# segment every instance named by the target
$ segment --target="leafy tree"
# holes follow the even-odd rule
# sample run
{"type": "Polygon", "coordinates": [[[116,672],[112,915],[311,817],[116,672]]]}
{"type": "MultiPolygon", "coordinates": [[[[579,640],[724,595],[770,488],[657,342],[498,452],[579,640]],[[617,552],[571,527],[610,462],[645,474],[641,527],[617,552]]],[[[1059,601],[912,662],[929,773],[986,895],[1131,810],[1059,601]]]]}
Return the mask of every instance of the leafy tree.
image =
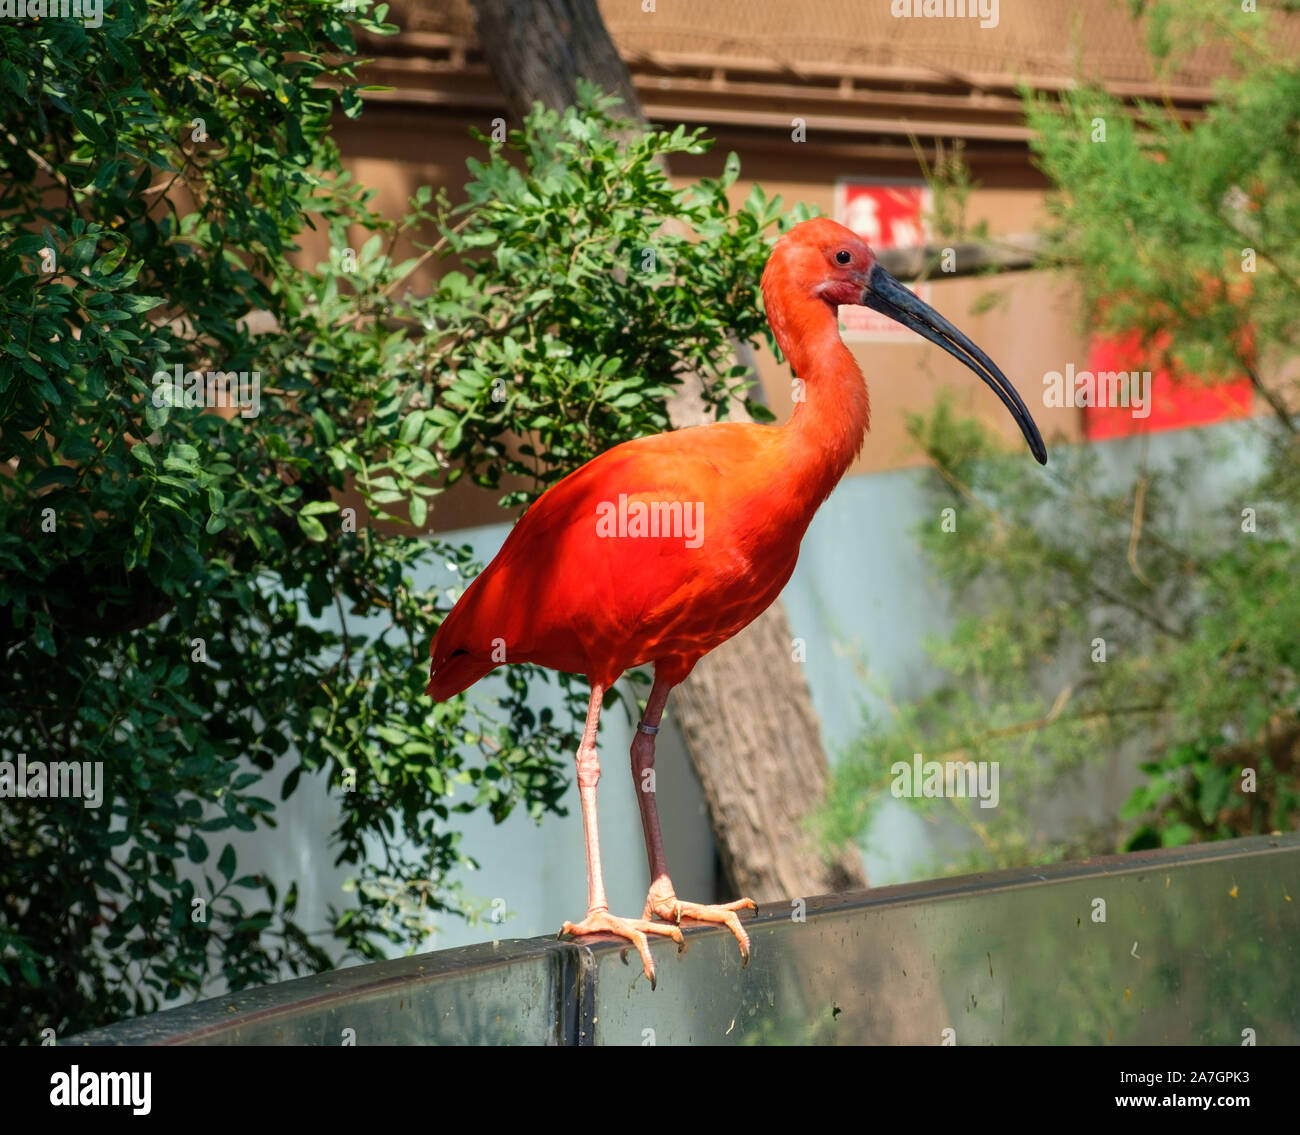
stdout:
{"type": "Polygon", "coordinates": [[[939,506],[958,509],[957,533],[921,526],[922,545],[959,606],[952,633],[929,646],[943,680],[930,695],[875,715],[840,767],[823,822],[837,839],[864,831],[876,804],[891,790],[891,765],[921,750],[927,760],[1000,762],[1000,807],[989,811],[962,800],[916,800],[928,816],[954,822],[968,837],[940,866],[945,870],[1039,862],[1062,856],[1221,838],[1293,827],[1300,809],[1300,645],[1294,632],[1300,613],[1300,545],[1292,518],[1300,506],[1300,451],[1293,417],[1295,358],[1300,339],[1300,255],[1292,238],[1300,222],[1300,66],[1273,46],[1267,17],[1199,0],[1143,5],[1153,63],[1165,75],[1189,48],[1205,41],[1231,47],[1237,67],[1201,120],[1188,128],[1163,106],[1141,105],[1134,114],[1099,89],[1082,88],[1051,100],[1025,95],[1037,158],[1055,186],[1047,260],[1081,282],[1086,325],[1108,333],[1139,331],[1141,370],[1170,369],[1211,382],[1246,374],[1274,412],[1248,435],[1205,445],[1195,461],[1148,462],[1145,447],[1055,447],[1045,477],[996,456],[987,436],[943,405],[911,428],[938,467],[930,486],[939,506]],[[1080,817],[1073,831],[1052,826],[1051,815],[1107,758],[1119,752],[1139,763],[1144,779],[1117,818],[1080,817]]]}
{"type": "Polygon", "coordinates": [[[667,426],[665,400],[686,372],[704,375],[707,399],[720,410],[744,377],[729,365],[726,337],[760,330],[757,279],[778,207],[756,192],[738,213],[727,205],[735,158],[720,178],[674,190],[656,164],[662,155],[705,151],[699,132],[632,132],[590,88],[568,113],[539,112],[471,167],[467,203],[455,208],[422,189],[403,219],[379,217],[345,171],[328,131],[333,112],[360,113],[352,26],[388,33],[382,8],[345,17],[337,5],[286,1],[160,5],[120,0],[95,30],[64,20],[0,22],[0,80],[11,106],[0,139],[0,315],[9,333],[0,360],[0,744],[12,789],[0,798],[0,1012],[8,1043],[68,1033],[213,987],[236,988],[421,943],[438,915],[469,915],[474,905],[449,878],[472,858],[456,830],[461,813],[559,812],[576,719],[530,708],[527,690],[542,672],[512,667],[497,703],[427,701],[427,646],[450,596],[427,585],[438,562],[472,575],[468,551],[424,536],[429,502],[462,475],[496,488],[513,508],[610,443],[667,426]],[[355,892],[326,928],[298,924],[296,881],[239,861],[222,832],[275,826],[274,784],[284,797],[326,781],[340,811],[330,852],[355,871],[355,892]],[[104,802],[11,794],[19,759],[103,763],[104,802]],[[410,278],[423,263],[450,254],[458,261],[428,295],[410,294],[410,278]],[[296,242],[305,225],[331,234],[330,262],[306,264],[296,242]],[[234,373],[259,397],[231,407],[216,376],[234,373]],[[357,517],[340,510],[340,494],[355,487],[365,502],[357,517]],[[391,254],[404,239],[424,252],[399,264],[391,254]]]}

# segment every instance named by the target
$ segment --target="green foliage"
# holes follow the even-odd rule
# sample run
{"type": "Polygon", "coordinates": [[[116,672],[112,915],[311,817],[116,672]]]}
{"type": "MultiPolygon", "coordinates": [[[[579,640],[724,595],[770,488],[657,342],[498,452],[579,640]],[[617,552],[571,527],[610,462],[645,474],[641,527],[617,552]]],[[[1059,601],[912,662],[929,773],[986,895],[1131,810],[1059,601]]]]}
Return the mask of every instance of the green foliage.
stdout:
{"type": "MultiPolygon", "coordinates": [[[[475,905],[449,878],[472,860],[456,829],[457,815],[484,808],[498,821],[520,806],[536,817],[559,809],[575,735],[573,690],[561,715],[529,708],[527,693],[542,672],[513,667],[495,704],[425,699],[428,643],[450,596],[415,586],[441,562],[470,577],[469,551],[424,538],[429,503],[465,470],[518,503],[610,443],[667,425],[664,399],[686,374],[699,374],[714,406],[741,383],[725,345],[758,329],[757,277],[776,206],[757,195],[734,216],[724,198],[737,169],[687,190],[672,190],[657,163],[666,154],[703,150],[698,132],[636,134],[591,92],[568,114],[539,113],[471,170],[468,205],[453,212],[423,189],[400,224],[375,215],[328,137],[331,113],[360,111],[351,28],[333,3],[157,4],[121,0],[93,32],[70,20],[0,21],[0,78],[9,99],[0,145],[0,318],[9,332],[0,362],[0,752],[6,760],[103,762],[105,801],[0,797],[0,1015],[8,1042],[72,1032],[205,989],[239,987],[423,942],[438,914],[469,914],[475,905]],[[325,928],[296,921],[297,882],[240,862],[228,834],[276,826],[276,800],[312,788],[329,791],[340,812],[330,854],[353,869],[352,897],[325,928]],[[259,381],[260,402],[221,410],[203,382],[172,390],[174,367],[184,372],[243,372],[259,381]],[[438,253],[460,255],[430,296],[401,294],[415,268],[438,253]],[[335,255],[317,268],[304,263],[295,241],[306,224],[331,233],[335,255]],[[391,261],[398,240],[425,241],[442,234],[417,261],[391,261]],[[344,235],[369,234],[355,251],[344,235]]],[[[353,16],[356,26],[384,33],[382,8],[353,16]]]]}
{"type": "Polygon", "coordinates": [[[954,509],[956,532],[927,519],[918,530],[921,545],[953,597],[953,630],[927,647],[943,681],[919,700],[875,714],[838,769],[822,823],[833,840],[862,834],[891,787],[891,765],[921,751],[927,760],[999,762],[1000,807],[986,810],[967,800],[923,799],[908,802],[963,834],[939,867],[950,871],[1043,862],[1062,857],[1294,828],[1300,810],[1300,650],[1294,630],[1300,617],[1300,536],[1292,520],[1300,506],[1300,448],[1289,412],[1300,318],[1300,254],[1292,237],[1300,220],[1300,67],[1270,52],[1264,22],[1221,17],[1229,8],[1198,3],[1144,5],[1162,50],[1180,39],[1185,21],[1219,31],[1239,49],[1240,76],[1225,82],[1205,119],[1188,128],[1149,105],[1131,120],[1118,102],[1095,90],[1066,91],[1058,104],[1026,96],[1036,153],[1054,185],[1050,261],[1072,272],[1082,285],[1087,325],[1110,332],[1141,329],[1141,370],[1170,364],[1209,378],[1249,374],[1276,412],[1245,435],[1200,435],[1196,458],[1148,465],[1144,449],[1119,444],[1055,448],[1045,472],[997,455],[980,427],[956,419],[946,402],[910,428],[938,469],[930,484],[935,507],[954,509]],[[1075,813],[1072,829],[1061,822],[1062,807],[1077,795],[1099,792],[1103,773],[1123,781],[1136,764],[1143,778],[1117,816],[1075,813]]]}
{"type": "MultiPolygon", "coordinates": [[[[535,116],[529,137],[516,130],[487,163],[471,162],[470,200],[441,222],[449,247],[464,268],[444,276],[436,293],[410,309],[431,330],[411,362],[427,382],[445,377],[439,406],[427,411],[427,420],[442,431],[452,480],[465,473],[494,490],[511,476],[527,485],[502,501],[517,504],[607,447],[610,440],[669,429],[666,401],[687,376],[697,378],[705,402],[725,417],[731,397],[743,391],[749,371],[733,364],[734,344],[766,331],[758,283],[768,250],[760,234],[780,217],[780,200],[769,202],[756,187],[741,210],[732,214],[726,195],[740,169],[732,154],[721,177],[673,189],[660,162],[674,154],[701,154],[711,145],[696,131],[649,132],[636,137],[609,115],[614,102],[587,92],[582,111],[535,116]],[[526,420],[530,433],[516,450],[498,444],[503,428],[526,420]],[[462,224],[446,223],[463,212],[462,224]]],[[[751,415],[765,409],[748,402],[751,415]]]]}

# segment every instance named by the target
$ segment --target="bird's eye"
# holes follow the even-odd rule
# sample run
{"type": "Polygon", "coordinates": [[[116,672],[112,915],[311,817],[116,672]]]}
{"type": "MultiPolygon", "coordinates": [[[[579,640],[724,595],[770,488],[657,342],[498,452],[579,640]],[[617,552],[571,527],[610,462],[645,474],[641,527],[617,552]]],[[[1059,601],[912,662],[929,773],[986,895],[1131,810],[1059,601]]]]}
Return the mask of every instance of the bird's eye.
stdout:
{"type": "Polygon", "coordinates": [[[836,260],[839,264],[844,265],[850,263],[852,258],[851,253],[847,250],[841,250],[836,253],[836,260]]]}

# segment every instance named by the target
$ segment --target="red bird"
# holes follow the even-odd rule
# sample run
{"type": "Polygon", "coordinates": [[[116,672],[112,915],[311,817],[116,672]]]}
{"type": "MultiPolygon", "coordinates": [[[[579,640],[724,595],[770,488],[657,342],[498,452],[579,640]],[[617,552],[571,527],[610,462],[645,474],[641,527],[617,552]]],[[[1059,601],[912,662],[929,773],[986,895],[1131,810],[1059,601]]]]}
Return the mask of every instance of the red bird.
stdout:
{"type": "Polygon", "coordinates": [[[762,287],[769,325],[805,392],[786,426],[718,422],[617,444],[542,494],[519,521],[492,562],[470,585],[441,625],[433,642],[429,696],[442,701],[461,693],[504,661],[532,663],[586,676],[590,685],[589,709],[576,761],[587,858],[587,915],[578,923],[565,922],[560,934],[614,933],[635,943],[653,988],[656,973],[646,935],[661,934],[684,944],[678,924],[683,918],[726,924],[748,962],[749,939],[736,912],[756,905],[748,898],[714,906],[678,900],[669,876],[652,783],[656,735],[668,695],[704,655],[752,622],[779,595],[794,570],[802,538],[811,520],[861,449],[869,423],[868,393],[858,366],[838,334],[838,306],[865,305],[891,317],[960,359],[992,387],[1016,419],[1037,461],[1046,463],[1044,442],[1018,393],[980,348],[881,268],[868,245],[847,228],[824,218],[800,223],[776,243],[764,271],[762,287]],[[653,662],[654,684],[630,751],[652,880],[641,919],[611,915],[602,880],[596,807],[598,719],[604,693],[625,670],[653,662]]]}

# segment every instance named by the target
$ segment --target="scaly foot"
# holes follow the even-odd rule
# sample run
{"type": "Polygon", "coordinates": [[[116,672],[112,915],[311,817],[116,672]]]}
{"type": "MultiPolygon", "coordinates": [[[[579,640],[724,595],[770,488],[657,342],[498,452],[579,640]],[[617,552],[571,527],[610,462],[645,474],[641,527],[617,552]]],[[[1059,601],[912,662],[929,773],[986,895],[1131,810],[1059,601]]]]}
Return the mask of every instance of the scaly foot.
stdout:
{"type": "Polygon", "coordinates": [[[737,939],[744,966],[749,964],[750,939],[736,912],[745,909],[757,910],[757,905],[752,899],[745,898],[724,904],[702,904],[681,901],[670,891],[665,895],[656,895],[653,887],[646,902],[645,919],[655,916],[669,922],[678,923],[684,918],[725,925],[737,939]]]}
{"type": "Polygon", "coordinates": [[[671,937],[678,945],[679,952],[686,947],[682,933],[676,926],[653,922],[646,919],[628,919],[613,915],[606,911],[589,911],[584,919],[576,924],[567,921],[563,924],[559,937],[568,934],[575,937],[599,933],[611,933],[630,940],[636,947],[642,961],[644,971],[654,991],[656,985],[655,966],[650,952],[646,935],[650,933],[671,937]]]}

